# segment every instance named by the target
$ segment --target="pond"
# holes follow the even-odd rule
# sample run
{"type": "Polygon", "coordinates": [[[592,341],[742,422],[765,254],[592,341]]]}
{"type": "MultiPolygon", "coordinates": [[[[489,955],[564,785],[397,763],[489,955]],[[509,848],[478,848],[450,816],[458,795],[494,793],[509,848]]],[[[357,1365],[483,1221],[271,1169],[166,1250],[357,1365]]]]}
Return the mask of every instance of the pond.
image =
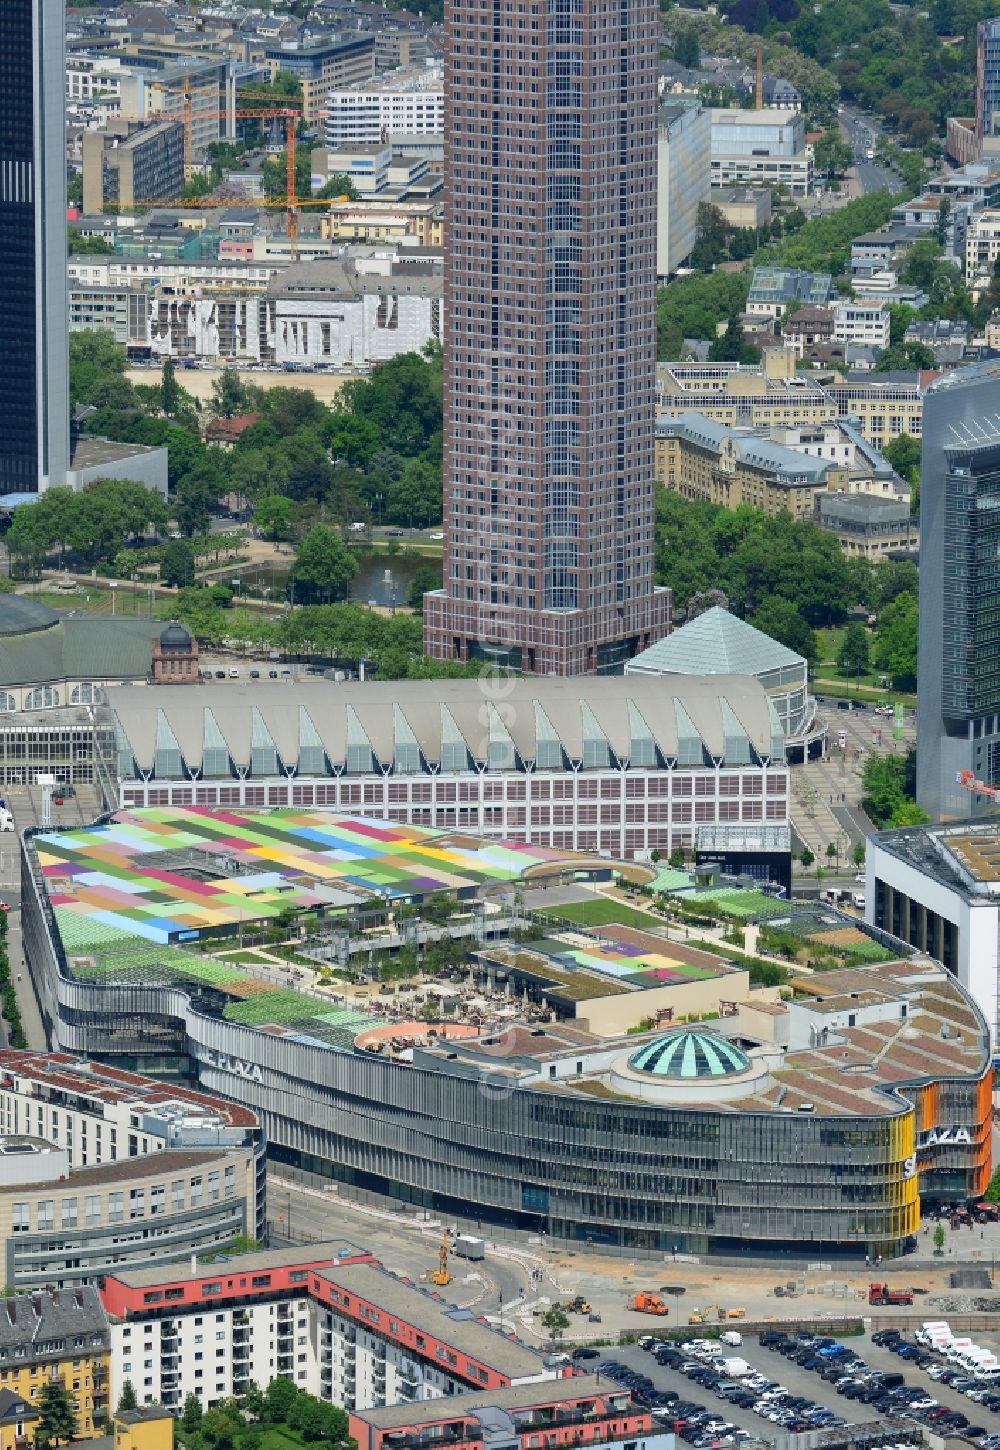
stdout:
{"type": "MultiPolygon", "coordinates": [[[[350,596],[352,601],[386,606],[407,604],[410,585],[416,572],[424,561],[419,558],[358,553],[359,570],[351,585],[350,596]]],[[[261,564],[236,565],[225,577],[225,582],[232,584],[239,579],[238,593],[273,599],[289,597],[290,562],[269,561],[261,564]]]]}

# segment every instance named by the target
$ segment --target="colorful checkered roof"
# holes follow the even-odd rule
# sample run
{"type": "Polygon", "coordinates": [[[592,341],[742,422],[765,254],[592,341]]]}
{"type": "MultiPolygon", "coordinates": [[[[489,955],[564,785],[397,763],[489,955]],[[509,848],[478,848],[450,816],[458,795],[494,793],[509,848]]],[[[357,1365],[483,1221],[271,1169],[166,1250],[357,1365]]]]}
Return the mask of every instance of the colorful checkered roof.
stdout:
{"type": "Polygon", "coordinates": [[[543,862],[565,859],[566,854],[520,843],[489,842],[470,836],[354,816],[290,809],[259,813],[155,808],[122,813],[106,825],[35,836],[34,843],[52,903],[63,921],[69,912],[86,917],[89,926],[120,931],[158,943],[193,939],[200,935],[274,917],[290,905],[301,910],[327,907],[349,896],[375,896],[387,900],[463,890],[520,878],[526,870],[543,862]],[[163,856],[172,851],[205,853],[196,867],[179,857],[176,869],[163,856]]]}

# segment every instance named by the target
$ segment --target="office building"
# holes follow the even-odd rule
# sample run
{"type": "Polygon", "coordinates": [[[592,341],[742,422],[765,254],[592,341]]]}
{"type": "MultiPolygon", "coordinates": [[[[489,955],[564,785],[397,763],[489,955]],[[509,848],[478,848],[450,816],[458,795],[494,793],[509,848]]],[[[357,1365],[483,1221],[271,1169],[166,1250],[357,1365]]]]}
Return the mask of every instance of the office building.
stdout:
{"type": "Polygon", "coordinates": [[[298,1388],[352,1411],[429,1399],[451,1399],[474,1389],[496,1393],[527,1382],[535,1395],[550,1393],[560,1368],[547,1367],[542,1354],[383,1268],[367,1250],[340,1241],[243,1254],[216,1263],[108,1274],[101,1294],[110,1320],[114,1395],[130,1377],[142,1402],[160,1403],[178,1413],[189,1393],[197,1396],[205,1407],[243,1393],[252,1384],[264,1389],[276,1375],[291,1379],[298,1388]]]}
{"type": "MultiPolygon", "coordinates": [[[[264,1139],[254,1112],[182,1087],[66,1055],[0,1049],[0,1240],[6,1285],[15,1289],[80,1285],[100,1279],[110,1264],[142,1266],[223,1248],[236,1236],[264,1232],[264,1139]]],[[[131,1055],[123,1039],[119,1065],[131,1055]]],[[[147,1048],[157,1035],[154,1027],[147,1037],[147,1048]]]]}
{"type": "Polygon", "coordinates": [[[711,128],[709,114],[694,97],[663,102],[659,110],[657,177],[657,276],[662,279],[669,277],[689,258],[697,239],[697,218],[699,206],[710,198],[710,150],[711,128]]]}
{"type": "Polygon", "coordinates": [[[804,120],[800,112],[789,109],[772,109],[752,110],[717,108],[711,111],[711,184],[715,187],[741,186],[760,187],[782,184],[795,196],[806,196],[813,185],[813,154],[805,143],[804,120]]]}
{"type": "Polygon", "coordinates": [[[126,210],[138,204],[177,199],[183,191],[185,179],[184,158],[184,129],[181,121],[166,121],[147,124],[116,120],[103,129],[84,132],[82,145],[83,165],[83,202],[85,214],[100,215],[106,208],[126,210]]]}
{"type": "Polygon", "coordinates": [[[0,1438],[6,1450],[23,1450],[25,1437],[7,1436],[8,1421],[31,1425],[38,1421],[37,1400],[48,1382],[61,1382],[69,1393],[77,1420],[77,1436],[86,1441],[106,1435],[110,1390],[110,1337],[108,1320],[96,1288],[89,1286],[5,1296],[0,1317],[0,1438]]]}
{"type": "Polygon", "coordinates": [[[787,513],[800,520],[814,517],[816,496],[830,488],[847,488],[848,470],[839,463],[774,442],[762,432],[723,424],[698,412],[687,412],[671,417],[658,417],[656,428],[657,475],[663,486],[690,499],[701,499],[733,510],[749,504],[771,515],[787,513]]]}
{"type": "Polygon", "coordinates": [[[840,417],[855,420],[860,424],[860,432],[866,441],[880,448],[904,433],[916,437],[922,436],[924,399],[927,388],[936,376],[937,372],[895,371],[882,373],[852,372],[834,377],[825,387],[825,392],[834,403],[840,417]]]}
{"type": "Polygon", "coordinates": [[[0,403],[4,422],[0,437],[0,494],[31,494],[66,482],[70,462],[66,258],[66,149],[64,119],[64,12],[60,0],[6,0],[0,7],[0,92],[3,96],[4,122],[0,136],[0,251],[4,265],[5,303],[0,316],[0,354],[4,359],[0,403]]]}
{"type": "Polygon", "coordinates": [[[444,135],[444,84],[442,67],[424,64],[382,74],[375,81],[365,81],[330,90],[325,127],[327,144],[332,150],[361,143],[376,143],[384,140],[399,145],[415,135],[444,135]]]}
{"type": "Polygon", "coordinates": [[[948,824],[932,824],[878,832],[868,838],[866,860],[866,919],[876,927],[936,958],[972,997],[991,1029],[994,1053],[1000,1044],[1000,823],[964,820],[948,824]]]}
{"type": "Polygon", "coordinates": [[[875,563],[881,558],[904,554],[915,555],[919,549],[920,535],[919,521],[911,512],[909,496],[887,497],[865,492],[851,493],[829,491],[816,497],[816,523],[834,534],[848,555],[863,555],[875,563]]]}
{"type": "Polygon", "coordinates": [[[746,310],[751,316],[766,317],[779,322],[788,308],[802,305],[823,307],[829,303],[834,290],[831,275],[781,267],[764,266],[755,268],[748,295],[746,310]]]}
{"type": "Polygon", "coordinates": [[[610,673],[669,629],[669,592],[654,586],[653,564],[657,85],[657,10],[650,0],[614,12],[593,0],[551,0],[543,36],[514,6],[489,13],[451,1],[446,9],[447,250],[445,263],[444,586],[424,599],[424,640],[428,654],[449,659],[485,658],[542,674],[610,673]]]}
{"type": "Polygon", "coordinates": [[[989,19],[978,22],[977,29],[975,135],[980,144],[987,138],[996,134],[1000,110],[1000,20],[989,19]]]}
{"type": "Polygon", "coordinates": [[[888,348],[890,339],[890,316],[888,308],[880,301],[840,300],[832,303],[834,331],[834,341],[867,345],[880,349],[888,348]]]}
{"type": "Polygon", "coordinates": [[[326,109],[330,91],[355,83],[372,81],[375,75],[375,36],[371,34],[350,33],[315,45],[296,46],[272,45],[265,48],[263,58],[273,78],[280,72],[292,73],[301,83],[303,118],[308,123],[318,122],[326,109]]]}
{"type": "Polygon", "coordinates": [[[977,817],[997,809],[991,799],[963,790],[956,777],[965,769],[987,784],[1000,784],[1000,459],[1000,363],[989,362],[945,373],[926,391],[921,476],[920,634],[918,662],[917,755],[917,801],[934,820],[977,817]]]}
{"type": "Polygon", "coordinates": [[[977,292],[986,290],[992,281],[995,266],[1000,253],[1000,209],[991,208],[976,213],[972,216],[966,229],[964,263],[966,284],[977,292]]]}
{"type": "Polygon", "coordinates": [[[772,348],[765,351],[761,365],[744,365],[733,363],[662,363],[657,366],[657,419],[695,411],[724,424],[756,427],[818,425],[837,419],[838,408],[829,391],[814,380],[796,373],[796,355],[792,348],[772,348]]]}

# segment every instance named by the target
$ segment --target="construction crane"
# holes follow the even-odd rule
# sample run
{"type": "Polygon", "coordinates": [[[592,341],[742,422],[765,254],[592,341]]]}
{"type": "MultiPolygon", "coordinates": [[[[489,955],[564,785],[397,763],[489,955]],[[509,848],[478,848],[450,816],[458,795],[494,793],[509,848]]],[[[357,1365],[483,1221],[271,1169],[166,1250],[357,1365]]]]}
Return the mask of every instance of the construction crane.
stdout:
{"type": "Polygon", "coordinates": [[[433,1283],[441,1288],[450,1284],[452,1277],[448,1269],[449,1253],[449,1242],[446,1230],[439,1249],[439,1266],[433,1277],[433,1283]]]}
{"type": "Polygon", "coordinates": [[[764,107],[763,85],[763,49],[762,45],[758,45],[756,50],[755,103],[755,109],[760,112],[764,107]]]}
{"type": "Polygon", "coordinates": [[[976,779],[974,773],[971,769],[964,769],[956,772],[956,781],[959,786],[968,791],[985,796],[995,802],[1000,800],[1000,786],[993,786],[976,779]]]}
{"type": "MultiPolygon", "coordinates": [[[[296,164],[297,160],[297,128],[303,113],[292,105],[243,105],[235,109],[199,110],[198,118],[222,118],[228,120],[234,116],[238,120],[284,120],[287,128],[286,153],[286,195],[283,201],[254,203],[261,207],[279,207],[286,212],[286,226],[292,262],[298,260],[299,215],[302,206],[312,204],[312,198],[300,198],[297,194],[296,164]]],[[[195,115],[190,86],[185,82],[182,117],[184,130],[184,165],[186,178],[192,173],[194,162],[193,128],[195,115]]],[[[137,199],[131,204],[137,207],[160,207],[164,206],[217,208],[221,204],[218,199],[202,198],[163,198],[137,199]]],[[[127,120],[142,120],[147,118],[122,115],[116,119],[127,120]]]]}

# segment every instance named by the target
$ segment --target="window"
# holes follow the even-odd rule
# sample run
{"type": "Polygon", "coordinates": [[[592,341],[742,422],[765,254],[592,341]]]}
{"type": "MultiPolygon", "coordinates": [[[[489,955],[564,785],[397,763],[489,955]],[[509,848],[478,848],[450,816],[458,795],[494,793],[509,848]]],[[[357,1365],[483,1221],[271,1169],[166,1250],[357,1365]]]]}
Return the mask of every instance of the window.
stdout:
{"type": "Polygon", "coordinates": [[[85,682],[73,687],[70,699],[70,704],[82,704],[87,705],[104,703],[104,692],[97,686],[90,682],[85,682]]]}
{"type": "Polygon", "coordinates": [[[25,697],[25,710],[57,707],[60,703],[60,692],[52,686],[44,686],[29,691],[25,697]]]}
{"type": "Polygon", "coordinates": [[[0,712],[11,712],[17,709],[16,697],[8,691],[0,690],[0,712]]]}
{"type": "Polygon", "coordinates": [[[12,1232],[17,1233],[30,1231],[30,1209],[26,1202],[12,1204],[12,1232]]]}

